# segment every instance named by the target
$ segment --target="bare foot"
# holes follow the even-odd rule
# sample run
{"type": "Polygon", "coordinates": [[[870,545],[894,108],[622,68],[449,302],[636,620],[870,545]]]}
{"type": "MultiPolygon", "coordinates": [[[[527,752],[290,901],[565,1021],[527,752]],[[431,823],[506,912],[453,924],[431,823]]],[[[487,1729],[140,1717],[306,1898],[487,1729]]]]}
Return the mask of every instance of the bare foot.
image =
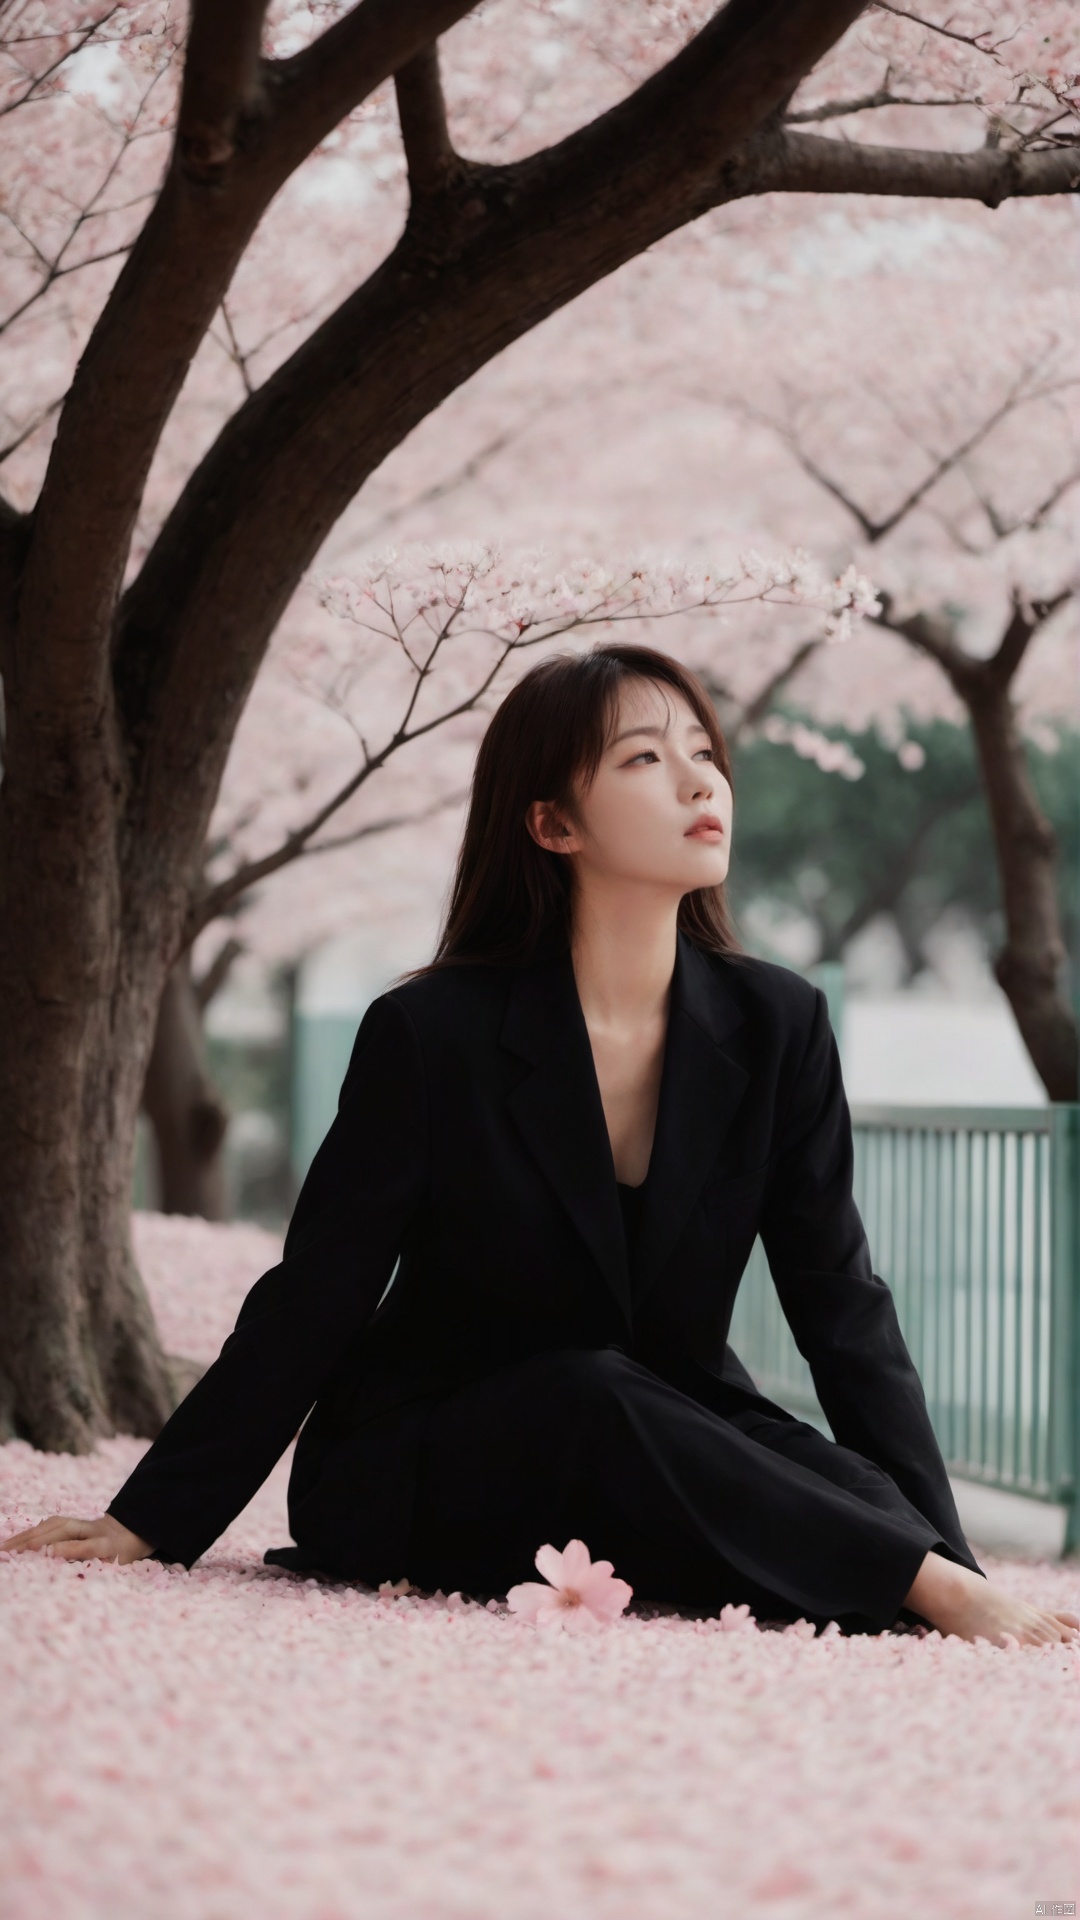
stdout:
{"type": "Polygon", "coordinates": [[[920,1614],[944,1635],[955,1635],[972,1642],[979,1637],[1003,1648],[1008,1634],[1024,1645],[1080,1642],[1080,1618],[1075,1613],[1046,1611],[1013,1597],[969,1569],[932,1552],[927,1555],[904,1604],[920,1614]]]}

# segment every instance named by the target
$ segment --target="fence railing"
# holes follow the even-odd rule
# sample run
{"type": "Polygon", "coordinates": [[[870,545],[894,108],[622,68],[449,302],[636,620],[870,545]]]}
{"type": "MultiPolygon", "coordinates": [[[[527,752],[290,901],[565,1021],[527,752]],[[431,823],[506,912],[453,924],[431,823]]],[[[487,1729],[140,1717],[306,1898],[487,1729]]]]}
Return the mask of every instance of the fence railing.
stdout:
{"type": "MultiPolygon", "coordinates": [[[[923,1384],[934,1429],[950,1473],[1036,1499],[1067,1504],[1066,1550],[1080,1541],[1080,1103],[1058,1103],[1042,1109],[852,1106],[856,1198],[867,1233],[874,1269],[892,1289],[902,1330],[923,1384]]],[[[737,1298],[729,1339],[765,1394],[824,1426],[809,1367],[795,1347],[758,1240],[737,1298]]]]}

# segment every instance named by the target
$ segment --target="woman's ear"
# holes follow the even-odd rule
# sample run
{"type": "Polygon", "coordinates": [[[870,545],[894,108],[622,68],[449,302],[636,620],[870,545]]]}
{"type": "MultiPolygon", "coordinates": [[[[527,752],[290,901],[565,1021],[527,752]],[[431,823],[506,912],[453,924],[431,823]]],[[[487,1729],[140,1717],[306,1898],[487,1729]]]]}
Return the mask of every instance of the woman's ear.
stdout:
{"type": "Polygon", "coordinates": [[[559,814],[553,803],[548,801],[536,801],[531,804],[526,815],[526,823],[530,834],[536,843],[546,850],[558,853],[570,853],[578,850],[577,836],[559,814]]]}

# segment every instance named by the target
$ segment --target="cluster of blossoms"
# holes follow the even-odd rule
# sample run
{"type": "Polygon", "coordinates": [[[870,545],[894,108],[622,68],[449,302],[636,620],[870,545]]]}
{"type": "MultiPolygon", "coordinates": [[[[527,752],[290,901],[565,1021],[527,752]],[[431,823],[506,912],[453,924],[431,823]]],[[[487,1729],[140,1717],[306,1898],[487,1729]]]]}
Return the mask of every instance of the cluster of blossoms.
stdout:
{"type": "Polygon", "coordinates": [[[970,0],[959,6],[931,0],[916,9],[870,6],[802,86],[794,101],[794,111],[838,98],[865,97],[881,87],[899,99],[924,105],[969,105],[994,125],[997,136],[1011,137],[1016,144],[1047,144],[1066,133],[1080,103],[1080,72],[1075,9],[1070,0],[1038,0],[1038,4],[1013,4],[1013,0],[970,0]]]}
{"type": "Polygon", "coordinates": [[[727,568],[710,568],[682,560],[628,561],[621,565],[558,565],[545,553],[505,555],[491,547],[478,545],[449,551],[417,549],[386,553],[361,564],[350,577],[327,578],[316,583],[318,602],[341,619],[409,647],[414,635],[438,644],[451,634],[484,635],[508,647],[554,638],[581,628],[694,613],[751,602],[812,607],[824,613],[824,634],[831,640],[847,639],[853,619],[878,611],[874,585],[852,565],[832,580],[802,548],[770,559],[752,551],[727,568]]]}

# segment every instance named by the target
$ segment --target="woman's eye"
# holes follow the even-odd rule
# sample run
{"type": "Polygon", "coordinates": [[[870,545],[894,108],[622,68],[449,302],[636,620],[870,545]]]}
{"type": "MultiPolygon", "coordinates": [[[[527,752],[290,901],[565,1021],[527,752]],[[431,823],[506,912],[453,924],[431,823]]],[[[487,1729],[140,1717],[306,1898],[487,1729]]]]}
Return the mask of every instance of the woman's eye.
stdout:
{"type": "MultiPolygon", "coordinates": [[[[636,764],[641,761],[651,761],[658,762],[659,758],[655,750],[646,749],[635,755],[625,764],[630,765],[636,764]]],[[[710,761],[714,759],[713,750],[709,748],[697,750],[692,757],[696,758],[704,757],[710,761]]]]}

